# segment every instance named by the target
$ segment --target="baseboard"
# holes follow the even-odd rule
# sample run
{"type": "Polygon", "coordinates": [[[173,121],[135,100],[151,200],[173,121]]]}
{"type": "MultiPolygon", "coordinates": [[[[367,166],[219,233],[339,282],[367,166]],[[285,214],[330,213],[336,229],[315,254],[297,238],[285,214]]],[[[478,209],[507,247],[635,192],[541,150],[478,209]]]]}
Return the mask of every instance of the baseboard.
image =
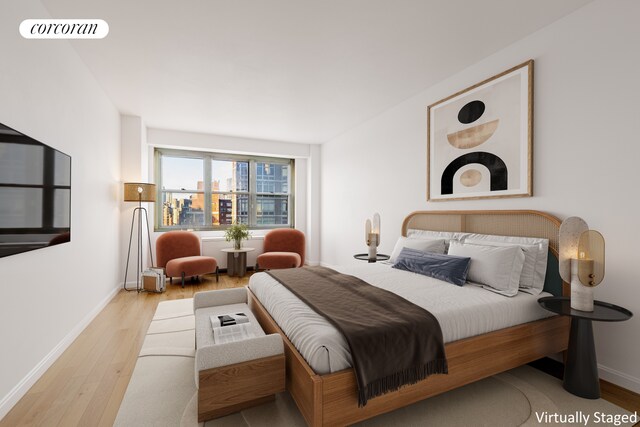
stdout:
{"type": "MultiPolygon", "coordinates": [[[[629,375],[602,365],[598,365],[598,374],[600,379],[608,382],[621,389],[635,393],[640,395],[640,380],[629,375]]],[[[551,355],[528,364],[529,365],[560,379],[563,379],[563,374],[564,366],[561,358],[554,357],[558,355],[551,355]]]]}
{"type": "MultiPolygon", "coordinates": [[[[219,270],[219,274],[225,274],[228,272],[228,268],[220,268],[219,270]]],[[[246,271],[253,271],[255,270],[255,266],[247,266],[246,269],[246,271]]],[[[180,278],[175,278],[178,280],[180,280],[180,278]]],[[[216,273],[211,273],[214,274],[216,273]]]]}
{"type": "Polygon", "coordinates": [[[80,334],[114,297],[122,288],[119,285],[111,291],[101,302],[78,323],[30,372],[5,396],[0,401],[0,420],[2,420],[13,407],[28,391],[46,371],[73,342],[80,334]]]}
{"type": "Polygon", "coordinates": [[[334,269],[338,268],[337,267],[337,266],[324,262],[320,262],[319,265],[323,267],[334,269]]]}
{"type": "Polygon", "coordinates": [[[598,366],[599,374],[600,378],[613,384],[633,392],[640,394],[640,379],[634,377],[616,370],[599,364],[598,366]]]}

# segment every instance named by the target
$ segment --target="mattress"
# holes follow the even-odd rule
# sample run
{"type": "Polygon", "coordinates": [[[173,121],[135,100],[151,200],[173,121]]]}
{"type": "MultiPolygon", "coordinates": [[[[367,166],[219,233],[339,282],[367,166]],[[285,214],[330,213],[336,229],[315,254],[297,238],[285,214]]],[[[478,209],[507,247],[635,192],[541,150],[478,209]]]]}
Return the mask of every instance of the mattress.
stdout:
{"type": "MultiPolygon", "coordinates": [[[[551,295],[544,292],[536,296],[521,292],[513,297],[506,297],[482,288],[478,285],[470,284],[461,287],[422,275],[390,268],[390,264],[377,263],[335,268],[339,272],[355,276],[370,284],[395,293],[432,313],[440,323],[445,343],[451,342],[551,316],[554,315],[539,306],[537,300],[541,297],[551,295]]],[[[324,318],[311,309],[277,281],[266,273],[258,273],[251,276],[249,287],[257,298],[311,367],[318,374],[325,374],[339,371],[353,366],[350,351],[344,336],[324,318]]]]}

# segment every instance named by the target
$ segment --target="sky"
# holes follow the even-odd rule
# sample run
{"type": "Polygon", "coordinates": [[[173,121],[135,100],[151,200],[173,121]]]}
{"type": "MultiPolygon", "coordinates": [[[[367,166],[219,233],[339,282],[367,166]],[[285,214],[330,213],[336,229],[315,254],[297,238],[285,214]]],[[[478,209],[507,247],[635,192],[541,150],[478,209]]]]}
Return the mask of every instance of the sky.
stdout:
{"type": "MultiPolygon", "coordinates": [[[[197,181],[203,181],[203,160],[199,159],[162,156],[162,181],[164,189],[180,189],[193,190],[197,189],[197,181]]],[[[232,162],[226,161],[214,160],[212,163],[212,181],[220,180],[220,188],[223,192],[227,190],[226,185],[228,179],[232,178],[232,162]]]]}

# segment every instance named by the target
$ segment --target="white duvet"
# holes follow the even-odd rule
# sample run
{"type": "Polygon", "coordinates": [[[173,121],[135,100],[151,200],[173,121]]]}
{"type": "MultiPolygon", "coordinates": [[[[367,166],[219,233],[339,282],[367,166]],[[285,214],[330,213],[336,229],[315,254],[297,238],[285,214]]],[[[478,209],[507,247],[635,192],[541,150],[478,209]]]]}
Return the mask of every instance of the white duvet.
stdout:
{"type": "MultiPolygon", "coordinates": [[[[394,269],[388,264],[377,263],[353,267],[335,268],[340,272],[355,276],[375,286],[395,293],[432,313],[440,323],[445,343],[451,342],[547,317],[553,315],[539,306],[536,299],[550,295],[544,292],[536,296],[521,292],[513,297],[506,297],[471,284],[461,287],[414,273],[394,269]]],[[[318,374],[331,373],[351,367],[351,354],[347,343],[342,334],[267,273],[257,273],[251,277],[249,287],[312,368],[318,374]]]]}

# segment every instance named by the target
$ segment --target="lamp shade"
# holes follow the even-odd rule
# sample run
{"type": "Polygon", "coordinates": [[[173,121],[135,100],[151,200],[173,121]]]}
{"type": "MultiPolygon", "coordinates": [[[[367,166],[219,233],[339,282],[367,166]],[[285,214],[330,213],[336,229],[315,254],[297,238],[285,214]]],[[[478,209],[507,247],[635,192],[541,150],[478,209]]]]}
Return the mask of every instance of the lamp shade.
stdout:
{"type": "Polygon", "coordinates": [[[583,232],[588,231],[588,225],[581,217],[571,217],[566,219],[562,223],[559,230],[559,270],[561,278],[567,283],[571,283],[571,259],[578,259],[578,250],[580,238],[583,232]]]}
{"type": "Polygon", "coordinates": [[[124,201],[129,202],[155,202],[156,198],[156,184],[129,182],[131,183],[124,183],[124,201]]]}
{"type": "Polygon", "coordinates": [[[380,234],[380,216],[378,213],[374,213],[373,217],[372,226],[372,232],[378,234],[380,234]]]}
{"type": "Polygon", "coordinates": [[[580,282],[585,286],[597,286],[603,280],[605,272],[605,242],[602,234],[594,230],[589,230],[582,233],[579,240],[578,257],[578,274],[580,282]]]}

